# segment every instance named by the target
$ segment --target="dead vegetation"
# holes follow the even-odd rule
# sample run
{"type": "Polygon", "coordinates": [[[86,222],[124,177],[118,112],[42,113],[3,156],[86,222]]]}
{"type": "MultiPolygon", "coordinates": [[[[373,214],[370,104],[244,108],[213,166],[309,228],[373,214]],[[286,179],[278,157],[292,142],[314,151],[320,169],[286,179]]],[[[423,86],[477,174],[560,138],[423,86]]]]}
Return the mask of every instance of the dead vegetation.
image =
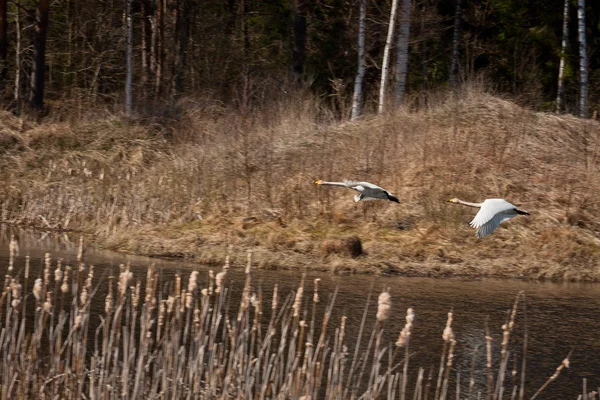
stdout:
{"type": "Polygon", "coordinates": [[[578,280],[597,280],[600,276],[600,179],[600,124],[595,121],[530,111],[476,88],[466,87],[455,102],[441,95],[431,99],[427,108],[413,106],[381,117],[369,117],[357,123],[338,123],[312,99],[281,101],[278,106],[247,115],[190,105],[181,121],[166,123],[143,121],[126,123],[115,117],[74,123],[51,123],[28,125],[3,114],[0,135],[14,144],[0,154],[0,218],[5,221],[51,229],[71,229],[84,231],[109,248],[148,254],[185,255],[206,262],[222,259],[229,244],[241,249],[254,248],[262,267],[294,267],[303,265],[339,271],[364,271],[434,276],[479,275],[578,280]],[[454,196],[472,201],[501,196],[531,213],[531,217],[511,220],[485,240],[478,240],[467,224],[474,210],[449,207],[444,201],[454,196]],[[355,204],[349,191],[339,188],[319,188],[311,184],[317,178],[336,180],[346,178],[375,181],[399,196],[402,205],[380,202],[355,204]],[[362,251],[343,250],[343,238],[358,236],[362,251]]]}

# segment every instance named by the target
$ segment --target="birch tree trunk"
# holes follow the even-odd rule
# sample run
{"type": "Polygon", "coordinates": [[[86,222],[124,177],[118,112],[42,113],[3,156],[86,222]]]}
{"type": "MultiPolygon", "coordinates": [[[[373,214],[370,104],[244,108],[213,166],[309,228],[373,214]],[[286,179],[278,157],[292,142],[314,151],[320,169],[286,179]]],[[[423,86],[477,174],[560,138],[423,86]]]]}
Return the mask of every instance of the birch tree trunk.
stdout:
{"type": "Polygon", "coordinates": [[[557,114],[561,112],[562,107],[564,99],[564,78],[565,58],[568,40],[568,31],[569,9],[569,0],[564,0],[563,24],[562,31],[561,57],[560,59],[558,79],[558,85],[556,103],[556,112],[557,114]]]}
{"type": "Polygon", "coordinates": [[[453,48],[450,71],[450,86],[453,90],[456,88],[458,71],[459,59],[460,29],[462,13],[462,0],[457,0],[456,5],[454,25],[453,44],[453,48]]]}
{"type": "Polygon", "coordinates": [[[579,42],[580,64],[580,99],[579,116],[582,118],[587,118],[588,82],[588,65],[586,47],[585,17],[585,0],[578,0],[578,28],[579,42]]]}
{"type": "Polygon", "coordinates": [[[131,2],[134,0],[126,0],[126,27],[127,31],[126,38],[126,78],[125,87],[126,107],[125,111],[127,116],[131,116],[132,106],[132,64],[133,42],[133,33],[132,10],[132,6],[131,2]]]}
{"type": "Polygon", "coordinates": [[[365,24],[367,0],[359,0],[360,4],[359,21],[358,50],[358,67],[355,80],[353,97],[351,118],[352,120],[356,119],[362,115],[363,82],[366,68],[365,51],[365,38],[366,26],[365,24]]]}
{"type": "Polygon", "coordinates": [[[34,110],[39,111],[43,110],[45,75],[45,61],[46,41],[48,24],[49,4],[49,0],[40,0],[38,7],[36,8],[35,19],[35,28],[33,48],[33,59],[30,83],[30,94],[29,99],[30,107],[34,110]]]}
{"type": "Polygon", "coordinates": [[[378,113],[382,113],[384,109],[384,105],[386,89],[387,78],[388,70],[390,48],[392,44],[395,24],[396,16],[397,4],[397,0],[393,0],[390,15],[390,21],[388,29],[388,33],[384,50],[384,53],[382,65],[381,79],[379,95],[378,113]]]}
{"type": "Polygon", "coordinates": [[[8,50],[7,29],[8,24],[7,15],[7,9],[8,5],[7,0],[0,0],[0,100],[4,100],[3,99],[5,95],[7,74],[8,50]]]}
{"type": "Polygon", "coordinates": [[[398,106],[403,104],[405,92],[408,62],[410,26],[411,22],[412,0],[403,0],[403,2],[400,17],[400,23],[398,37],[395,78],[395,105],[398,106]]]}

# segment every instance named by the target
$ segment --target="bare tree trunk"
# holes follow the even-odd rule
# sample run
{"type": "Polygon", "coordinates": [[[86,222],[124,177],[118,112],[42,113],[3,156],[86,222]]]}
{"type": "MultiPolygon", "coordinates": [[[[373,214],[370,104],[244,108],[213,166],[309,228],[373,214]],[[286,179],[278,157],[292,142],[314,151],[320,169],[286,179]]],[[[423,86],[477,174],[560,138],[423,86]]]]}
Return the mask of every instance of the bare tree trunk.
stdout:
{"type": "Polygon", "coordinates": [[[457,0],[456,5],[454,27],[453,44],[453,48],[450,71],[450,86],[453,90],[456,88],[458,71],[459,61],[460,34],[460,30],[462,11],[462,0],[457,0]]]}
{"type": "Polygon", "coordinates": [[[565,58],[568,40],[568,31],[569,9],[569,0],[564,0],[563,26],[562,33],[561,55],[559,68],[558,81],[558,86],[556,102],[556,114],[560,113],[564,99],[564,78],[565,58]]]}
{"type": "Polygon", "coordinates": [[[296,7],[294,23],[294,38],[293,61],[293,68],[295,75],[297,85],[300,85],[303,72],[304,72],[305,53],[306,41],[306,32],[307,28],[306,23],[306,5],[304,0],[296,0],[296,7]]]}
{"type": "Polygon", "coordinates": [[[400,24],[398,36],[398,41],[396,62],[395,83],[395,105],[398,106],[403,104],[406,86],[406,81],[408,64],[409,42],[412,5],[412,0],[403,0],[403,3],[400,16],[400,24]]]}
{"type": "Polygon", "coordinates": [[[155,96],[158,97],[161,91],[161,80],[164,67],[164,19],[164,15],[166,11],[166,0],[157,0],[156,19],[156,59],[155,82],[155,96]]]}
{"type": "Polygon", "coordinates": [[[7,9],[8,5],[7,0],[0,0],[0,101],[4,99],[6,93],[5,92],[7,87],[6,83],[7,73],[8,51],[7,26],[8,26],[7,13],[7,9]]]}
{"type": "Polygon", "coordinates": [[[352,120],[356,119],[362,115],[363,82],[366,68],[365,52],[366,14],[367,0],[359,0],[360,4],[359,21],[358,50],[358,67],[354,87],[351,118],[352,120]]]}
{"type": "Polygon", "coordinates": [[[49,0],[40,0],[39,4],[36,10],[35,19],[35,31],[33,47],[33,57],[32,70],[30,84],[30,94],[29,99],[30,107],[34,110],[39,111],[43,110],[45,75],[45,61],[46,41],[48,25],[49,4],[49,0]]]}
{"type": "Polygon", "coordinates": [[[190,0],[181,0],[177,11],[176,28],[176,49],[173,73],[173,83],[172,87],[174,100],[183,92],[185,78],[185,69],[187,57],[187,50],[189,39],[190,28],[189,23],[191,16],[191,7],[190,0]]]}
{"type": "Polygon", "coordinates": [[[388,33],[384,50],[384,55],[382,65],[381,81],[380,86],[379,96],[378,113],[382,113],[384,109],[384,105],[386,89],[388,69],[390,48],[392,44],[396,17],[397,4],[397,0],[393,0],[390,15],[390,21],[388,29],[388,33]]]}
{"type": "Polygon", "coordinates": [[[586,43],[585,20],[585,0],[578,0],[578,25],[579,41],[580,63],[580,99],[579,116],[583,118],[587,118],[588,84],[588,71],[587,50],[586,43]]]}
{"type": "Polygon", "coordinates": [[[133,42],[132,3],[133,0],[126,0],[126,27],[127,31],[126,38],[126,72],[125,95],[126,99],[125,102],[126,107],[125,111],[127,116],[131,116],[132,110],[132,64],[133,42]]]}
{"type": "Polygon", "coordinates": [[[20,115],[21,108],[20,99],[21,69],[21,59],[20,55],[21,47],[21,37],[20,14],[20,4],[17,0],[15,11],[15,28],[16,32],[15,53],[15,76],[14,95],[15,107],[16,115],[20,115]]]}

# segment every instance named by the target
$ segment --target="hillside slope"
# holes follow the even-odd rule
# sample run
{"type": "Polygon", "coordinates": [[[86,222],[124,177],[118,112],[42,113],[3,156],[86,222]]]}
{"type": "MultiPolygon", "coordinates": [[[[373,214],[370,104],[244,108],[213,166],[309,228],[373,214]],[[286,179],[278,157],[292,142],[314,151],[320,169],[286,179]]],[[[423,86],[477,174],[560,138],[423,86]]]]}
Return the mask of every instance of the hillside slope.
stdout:
{"type": "Polygon", "coordinates": [[[335,123],[311,100],[297,100],[245,116],[219,109],[188,105],[186,115],[179,121],[139,121],[126,123],[116,118],[99,118],[90,122],[29,125],[7,114],[0,116],[0,197],[1,220],[51,229],[86,231],[103,247],[145,254],[190,256],[202,262],[221,262],[230,244],[237,255],[252,247],[263,267],[296,267],[438,276],[497,276],[583,280],[600,279],[600,123],[564,116],[532,112],[507,101],[476,90],[465,90],[456,102],[444,98],[424,109],[368,118],[356,123],[335,123]],[[530,212],[532,216],[515,218],[484,239],[477,239],[467,224],[477,210],[446,203],[453,196],[472,202],[500,196],[530,212]],[[314,179],[339,180],[346,178],[366,180],[382,185],[400,198],[401,204],[386,202],[353,203],[351,190],[314,186],[314,179]],[[353,258],[350,253],[359,238],[364,254],[353,258]]]}

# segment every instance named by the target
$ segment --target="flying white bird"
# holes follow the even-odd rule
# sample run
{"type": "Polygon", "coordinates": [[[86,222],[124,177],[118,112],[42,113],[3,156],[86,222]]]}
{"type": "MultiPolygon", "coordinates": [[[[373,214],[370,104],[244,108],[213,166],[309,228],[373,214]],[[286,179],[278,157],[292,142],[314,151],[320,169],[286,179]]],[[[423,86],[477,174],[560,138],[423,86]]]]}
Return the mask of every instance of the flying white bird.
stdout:
{"type": "Polygon", "coordinates": [[[479,208],[480,209],[474,218],[470,223],[470,227],[477,229],[476,233],[477,237],[482,238],[492,233],[501,223],[518,215],[531,215],[524,211],[520,210],[514,205],[503,199],[487,199],[480,203],[465,202],[456,198],[451,198],[448,202],[479,208]]]}
{"type": "Polygon", "coordinates": [[[319,185],[325,185],[346,187],[359,192],[360,194],[354,196],[354,201],[357,202],[363,200],[373,200],[382,199],[400,203],[399,199],[391,194],[390,192],[374,184],[367,182],[361,182],[346,180],[342,182],[330,182],[318,180],[313,183],[319,185]]]}

